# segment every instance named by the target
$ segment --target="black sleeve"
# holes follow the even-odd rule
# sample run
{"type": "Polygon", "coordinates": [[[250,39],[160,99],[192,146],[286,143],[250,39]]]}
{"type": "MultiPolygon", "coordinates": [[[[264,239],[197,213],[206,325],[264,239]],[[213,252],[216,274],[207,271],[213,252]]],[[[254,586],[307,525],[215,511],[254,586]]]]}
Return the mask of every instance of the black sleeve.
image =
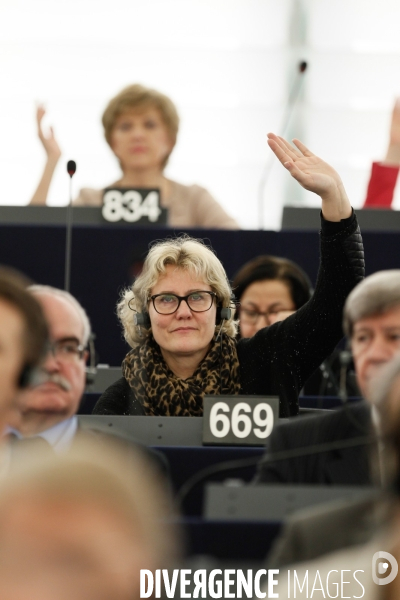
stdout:
{"type": "Polygon", "coordinates": [[[316,416],[306,416],[280,423],[273,431],[267,443],[267,450],[258,465],[254,483],[320,483],[319,479],[322,475],[317,466],[319,455],[294,457],[289,459],[270,461],[266,460],[274,454],[284,451],[295,451],[313,444],[318,443],[322,421],[316,416]]]}
{"type": "Polygon", "coordinates": [[[144,415],[143,410],[141,405],[134,397],[131,389],[128,383],[124,377],[120,377],[115,383],[108,387],[100,397],[95,406],[92,414],[101,415],[144,415]]]}
{"type": "Polygon", "coordinates": [[[354,212],[351,217],[338,223],[333,223],[322,220],[320,249],[321,255],[320,264],[315,291],[311,299],[291,316],[284,320],[258,332],[253,338],[239,341],[238,348],[243,393],[252,394],[278,394],[280,399],[280,416],[285,417],[298,414],[298,395],[304,383],[325,358],[331,354],[343,335],[342,328],[342,313],[345,300],[352,289],[364,276],[364,259],[362,239],[354,212]]]}

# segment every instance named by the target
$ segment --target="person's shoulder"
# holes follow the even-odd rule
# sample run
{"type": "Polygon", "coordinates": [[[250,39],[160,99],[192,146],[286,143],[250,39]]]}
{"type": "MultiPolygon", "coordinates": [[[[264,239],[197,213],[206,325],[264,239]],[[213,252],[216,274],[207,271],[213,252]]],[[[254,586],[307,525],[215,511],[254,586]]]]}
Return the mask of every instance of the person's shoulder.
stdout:
{"type": "Polygon", "coordinates": [[[128,382],[125,377],[122,376],[114,382],[109,386],[106,389],[103,393],[102,396],[104,396],[116,394],[129,394],[130,390],[130,387],[128,382]]]}
{"type": "Polygon", "coordinates": [[[103,189],[85,188],[81,188],[77,197],[72,203],[76,206],[101,206],[103,197],[103,189]]]}
{"type": "Polygon", "coordinates": [[[83,428],[78,423],[78,429],[74,441],[75,443],[80,441],[84,438],[88,439],[95,444],[102,446],[107,446],[111,445],[121,450],[125,454],[130,452],[139,454],[143,456],[158,470],[165,476],[169,478],[169,464],[167,459],[163,453],[152,448],[148,448],[142,443],[136,440],[134,435],[130,435],[127,431],[120,429],[114,427],[111,432],[108,428],[108,423],[102,423],[92,423],[90,427],[83,428]]]}
{"type": "Polygon", "coordinates": [[[131,398],[131,389],[127,381],[123,376],[110,385],[102,394],[94,407],[93,414],[102,415],[122,415],[130,414],[128,411],[131,398]]]}
{"type": "Polygon", "coordinates": [[[184,196],[189,199],[196,200],[202,197],[212,197],[206,188],[203,187],[196,184],[187,185],[177,182],[173,180],[168,180],[170,185],[171,191],[171,196],[184,196]]]}
{"type": "Polygon", "coordinates": [[[320,440],[327,441],[338,438],[345,437],[348,433],[348,428],[352,429],[356,426],[351,417],[361,416],[360,428],[369,421],[369,409],[365,402],[356,402],[333,410],[324,410],[320,412],[291,418],[285,421],[279,422],[272,435],[290,440],[297,445],[302,440],[307,444],[320,440]]]}

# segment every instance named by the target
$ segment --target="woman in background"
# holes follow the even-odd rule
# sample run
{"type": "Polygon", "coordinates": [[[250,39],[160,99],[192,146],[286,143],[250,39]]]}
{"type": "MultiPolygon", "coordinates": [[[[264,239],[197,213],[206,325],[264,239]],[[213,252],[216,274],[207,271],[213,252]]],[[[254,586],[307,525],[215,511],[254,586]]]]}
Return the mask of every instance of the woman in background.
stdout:
{"type": "MultiPolygon", "coordinates": [[[[125,88],[110,101],[103,114],[102,121],[106,140],[120,164],[122,177],[106,187],[119,188],[159,188],[161,196],[161,206],[168,209],[168,224],[172,227],[201,227],[235,229],[240,228],[235,220],[228,215],[207,190],[197,185],[186,186],[165,177],[164,170],[176,142],[179,124],[179,117],[175,106],[169,98],[157,91],[135,84],[125,88]]],[[[48,137],[43,134],[41,123],[45,112],[43,107],[39,107],[37,112],[38,134],[47,155],[47,160],[41,180],[29,204],[46,205],[47,195],[53,174],[61,153],[52,129],[48,137]]],[[[103,190],[88,188],[82,188],[73,205],[86,206],[102,206],[103,190]]]]}
{"type": "MultiPolygon", "coordinates": [[[[264,255],[255,258],[244,264],[235,276],[232,285],[235,296],[239,304],[238,310],[239,320],[239,337],[248,338],[253,336],[264,327],[285,319],[306,304],[313,294],[311,282],[308,276],[299,265],[288,259],[281,257],[264,255]]],[[[333,352],[307,380],[302,391],[304,395],[310,396],[339,395],[340,391],[340,372],[342,367],[340,359],[341,350],[337,348],[333,352]]],[[[359,396],[360,392],[356,383],[352,360],[346,370],[346,387],[348,396],[359,396]]]]}
{"type": "Polygon", "coordinates": [[[239,325],[239,335],[244,338],[251,337],[259,330],[291,315],[296,310],[305,304],[310,299],[312,292],[311,282],[305,272],[295,263],[285,258],[265,255],[257,257],[243,265],[234,278],[232,286],[236,299],[240,304],[239,309],[240,320],[239,325]]]}

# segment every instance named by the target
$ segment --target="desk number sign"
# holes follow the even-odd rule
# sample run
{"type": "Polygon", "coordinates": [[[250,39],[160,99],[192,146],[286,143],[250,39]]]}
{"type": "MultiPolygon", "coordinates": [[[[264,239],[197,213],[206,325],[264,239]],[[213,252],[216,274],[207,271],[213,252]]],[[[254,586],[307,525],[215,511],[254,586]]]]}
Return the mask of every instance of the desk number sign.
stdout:
{"type": "Polygon", "coordinates": [[[204,409],[203,420],[203,445],[238,445],[259,446],[264,445],[266,440],[269,436],[279,415],[279,401],[278,397],[260,396],[243,396],[234,395],[230,396],[205,396],[203,405],[204,409]]]}
{"type": "Polygon", "coordinates": [[[138,189],[119,188],[117,189],[107,188],[104,190],[103,201],[102,214],[105,220],[109,222],[117,222],[123,220],[129,223],[145,225],[149,224],[166,224],[167,216],[167,210],[160,207],[160,191],[157,189],[138,189]]]}

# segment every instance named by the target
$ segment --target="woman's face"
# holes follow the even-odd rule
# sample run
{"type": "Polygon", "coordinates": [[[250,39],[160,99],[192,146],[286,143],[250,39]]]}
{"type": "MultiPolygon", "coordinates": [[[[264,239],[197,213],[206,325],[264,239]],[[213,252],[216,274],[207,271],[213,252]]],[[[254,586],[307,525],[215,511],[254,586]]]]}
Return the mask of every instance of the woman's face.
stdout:
{"type": "Polygon", "coordinates": [[[240,302],[240,329],[241,337],[252,337],[258,331],[264,327],[272,324],[278,320],[282,320],[291,314],[296,308],[287,285],[283,282],[279,280],[264,280],[254,282],[247,287],[242,295],[240,302]]]}
{"type": "MultiPolygon", "coordinates": [[[[189,357],[196,358],[198,365],[208,352],[215,331],[216,311],[216,305],[214,300],[210,309],[204,312],[193,312],[185,301],[181,302],[179,308],[175,313],[167,315],[157,314],[151,301],[149,305],[149,313],[151,322],[153,337],[160,347],[164,358],[168,365],[180,357],[189,357]]],[[[166,271],[166,275],[161,277],[151,291],[151,295],[169,293],[184,296],[196,291],[212,291],[211,287],[193,276],[187,271],[168,264],[166,271]]]]}
{"type": "Polygon", "coordinates": [[[163,170],[163,162],[172,150],[173,144],[158,108],[148,108],[142,110],[132,109],[125,112],[117,118],[111,134],[111,147],[114,153],[119,160],[123,171],[130,170],[139,170],[156,169],[163,170]]]}

